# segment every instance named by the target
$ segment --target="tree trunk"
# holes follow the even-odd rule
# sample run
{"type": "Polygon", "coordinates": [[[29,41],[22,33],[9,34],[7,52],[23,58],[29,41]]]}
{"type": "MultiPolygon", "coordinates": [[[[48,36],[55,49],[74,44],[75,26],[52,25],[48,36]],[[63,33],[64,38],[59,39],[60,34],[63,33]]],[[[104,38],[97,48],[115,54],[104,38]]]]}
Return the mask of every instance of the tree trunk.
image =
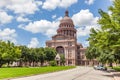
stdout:
{"type": "Polygon", "coordinates": [[[108,66],[113,67],[113,64],[111,63],[108,64],[110,65],[108,66]]]}
{"type": "Polygon", "coordinates": [[[32,62],[30,60],[29,65],[30,67],[32,63],[32,62]]]}
{"type": "Polygon", "coordinates": [[[25,67],[27,67],[27,61],[25,61],[25,67]]]}
{"type": "Polygon", "coordinates": [[[0,68],[1,68],[3,64],[2,60],[0,60],[0,68]]]}
{"type": "Polygon", "coordinates": [[[10,61],[8,61],[8,65],[6,66],[10,67],[10,61]]]}
{"type": "Polygon", "coordinates": [[[33,60],[33,68],[35,66],[35,62],[33,60]]]}
{"type": "Polygon", "coordinates": [[[22,67],[23,63],[22,61],[19,61],[19,65],[17,66],[22,67]]]}
{"type": "Polygon", "coordinates": [[[0,64],[0,68],[1,68],[3,64],[0,64]]]}

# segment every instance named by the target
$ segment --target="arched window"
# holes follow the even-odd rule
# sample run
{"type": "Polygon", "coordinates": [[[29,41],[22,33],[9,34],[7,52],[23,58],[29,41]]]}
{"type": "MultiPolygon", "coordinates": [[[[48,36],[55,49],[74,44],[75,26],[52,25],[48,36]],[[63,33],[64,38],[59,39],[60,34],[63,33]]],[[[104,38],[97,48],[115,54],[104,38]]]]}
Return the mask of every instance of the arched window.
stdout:
{"type": "Polygon", "coordinates": [[[64,54],[64,48],[61,46],[60,46],[56,47],[56,49],[57,53],[62,54],[64,54]]]}

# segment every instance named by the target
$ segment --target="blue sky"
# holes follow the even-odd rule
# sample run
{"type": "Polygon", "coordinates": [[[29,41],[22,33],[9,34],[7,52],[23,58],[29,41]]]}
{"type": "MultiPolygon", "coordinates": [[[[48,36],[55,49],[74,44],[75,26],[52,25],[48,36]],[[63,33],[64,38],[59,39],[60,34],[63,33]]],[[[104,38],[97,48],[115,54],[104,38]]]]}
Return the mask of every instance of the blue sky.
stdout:
{"type": "Polygon", "coordinates": [[[91,28],[95,28],[98,29],[99,27],[98,23],[97,25],[97,21],[100,17],[100,15],[98,13],[98,9],[101,9],[107,12],[110,12],[106,9],[111,5],[112,5],[112,0],[0,0],[0,40],[4,40],[5,41],[9,40],[13,42],[18,45],[25,45],[29,47],[45,47],[45,44],[46,40],[51,40],[51,36],[55,35],[56,33],[56,29],[58,28],[59,22],[63,17],[66,9],[69,11],[69,15],[72,19],[77,30],[77,32],[78,42],[83,44],[84,47],[88,46],[88,41],[85,40],[88,38],[90,31],[91,28]]]}

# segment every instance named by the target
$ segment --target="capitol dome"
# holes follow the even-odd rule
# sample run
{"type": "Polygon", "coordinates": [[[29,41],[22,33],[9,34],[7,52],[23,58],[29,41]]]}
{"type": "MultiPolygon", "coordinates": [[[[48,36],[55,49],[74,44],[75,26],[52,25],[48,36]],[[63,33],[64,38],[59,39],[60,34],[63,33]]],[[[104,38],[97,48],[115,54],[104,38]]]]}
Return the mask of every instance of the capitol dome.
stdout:
{"type": "Polygon", "coordinates": [[[65,23],[72,24],[73,24],[73,22],[71,18],[70,19],[69,14],[67,10],[66,9],[65,14],[64,18],[59,22],[62,24],[67,24],[65,23]]]}
{"type": "Polygon", "coordinates": [[[69,17],[67,9],[65,12],[65,16],[63,18],[60,22],[59,28],[57,30],[57,34],[59,34],[70,37],[71,38],[75,38],[76,40],[76,28],[75,30],[74,25],[72,19],[69,17]]]}

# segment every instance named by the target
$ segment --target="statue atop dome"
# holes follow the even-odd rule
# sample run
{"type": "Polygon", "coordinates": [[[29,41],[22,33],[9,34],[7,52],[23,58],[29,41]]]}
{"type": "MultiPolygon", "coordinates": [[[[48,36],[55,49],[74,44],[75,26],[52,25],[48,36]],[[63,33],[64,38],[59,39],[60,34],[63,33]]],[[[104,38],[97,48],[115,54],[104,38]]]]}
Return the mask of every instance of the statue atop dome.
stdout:
{"type": "Polygon", "coordinates": [[[69,17],[69,13],[67,9],[65,12],[65,16],[69,17]]]}

